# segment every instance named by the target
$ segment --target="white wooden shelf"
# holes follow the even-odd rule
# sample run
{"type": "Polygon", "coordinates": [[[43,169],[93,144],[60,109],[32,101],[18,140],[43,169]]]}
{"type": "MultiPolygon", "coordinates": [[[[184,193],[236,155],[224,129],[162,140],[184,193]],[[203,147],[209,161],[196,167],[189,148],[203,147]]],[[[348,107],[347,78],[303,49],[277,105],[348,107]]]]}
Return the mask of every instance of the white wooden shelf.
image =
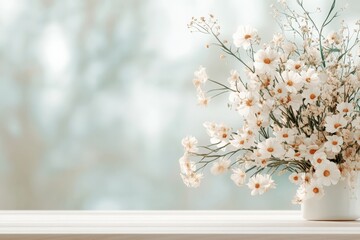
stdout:
{"type": "Polygon", "coordinates": [[[216,234],[333,234],[360,234],[360,221],[337,222],[307,221],[303,220],[299,211],[0,211],[0,234],[216,234]]]}

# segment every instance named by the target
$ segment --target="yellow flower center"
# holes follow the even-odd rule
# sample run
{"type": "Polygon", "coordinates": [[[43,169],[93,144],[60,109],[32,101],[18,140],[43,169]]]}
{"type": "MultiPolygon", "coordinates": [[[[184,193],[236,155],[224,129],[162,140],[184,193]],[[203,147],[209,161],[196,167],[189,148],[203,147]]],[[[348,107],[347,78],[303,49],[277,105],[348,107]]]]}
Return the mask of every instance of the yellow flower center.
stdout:
{"type": "Polygon", "coordinates": [[[256,183],[255,186],[256,189],[260,188],[260,184],[258,183],[256,183]]]}
{"type": "Polygon", "coordinates": [[[339,128],[341,125],[340,123],[335,123],[334,126],[335,129],[339,128]]]}
{"type": "Polygon", "coordinates": [[[316,95],[312,93],[310,96],[311,101],[312,100],[316,98],[316,95]]]}
{"type": "Polygon", "coordinates": [[[319,188],[315,187],[314,186],[313,191],[315,194],[319,193],[319,188]]]}
{"type": "Polygon", "coordinates": [[[332,141],[333,146],[334,145],[337,145],[339,143],[336,141],[332,141]]]}
{"type": "Polygon", "coordinates": [[[253,105],[253,101],[251,99],[247,99],[245,103],[248,107],[251,107],[253,105]]]}
{"type": "Polygon", "coordinates": [[[267,58],[266,58],[262,61],[266,64],[270,64],[271,63],[271,59],[267,58]]]}
{"type": "Polygon", "coordinates": [[[325,177],[329,177],[330,175],[330,171],[326,170],[323,172],[323,174],[325,177]]]}
{"type": "Polygon", "coordinates": [[[268,150],[267,151],[269,152],[273,152],[274,150],[274,148],[270,147],[266,149],[268,150]]]}
{"type": "Polygon", "coordinates": [[[318,150],[314,149],[310,149],[309,153],[312,155],[316,153],[315,152],[318,150]]]}
{"type": "Polygon", "coordinates": [[[246,40],[251,38],[251,35],[247,34],[243,37],[246,39],[246,40]]]}

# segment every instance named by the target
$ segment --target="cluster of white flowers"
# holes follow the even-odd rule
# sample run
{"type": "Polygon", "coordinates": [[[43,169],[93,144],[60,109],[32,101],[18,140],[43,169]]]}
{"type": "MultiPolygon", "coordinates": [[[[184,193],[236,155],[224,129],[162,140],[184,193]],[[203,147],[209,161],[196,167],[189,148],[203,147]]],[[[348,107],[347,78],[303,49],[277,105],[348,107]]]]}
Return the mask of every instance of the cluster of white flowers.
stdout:
{"type": "MultiPolygon", "coordinates": [[[[203,146],[201,152],[197,147],[197,140],[192,137],[185,138],[182,143],[185,150],[184,156],[180,159],[181,174],[187,186],[198,187],[203,174],[198,173],[211,163],[211,172],[216,175],[232,170],[231,178],[237,186],[245,185],[248,173],[253,172],[246,185],[250,188],[252,195],[262,194],[276,186],[271,177],[275,172],[290,172],[290,181],[299,186],[293,203],[300,203],[305,199],[324,195],[324,187],[336,184],[343,179],[353,179],[359,169],[360,161],[360,108],[359,104],[360,82],[360,60],[353,53],[359,42],[359,21],[356,29],[349,29],[344,23],[339,31],[329,33],[326,37],[321,35],[326,25],[319,27],[314,25],[308,11],[298,14],[290,10],[285,1],[281,1],[280,5],[289,13],[278,11],[276,16],[285,16],[287,21],[284,25],[300,37],[296,42],[288,40],[286,34],[275,34],[271,42],[260,45],[260,38],[257,30],[249,26],[240,26],[233,36],[233,44],[220,40],[219,26],[212,15],[209,20],[193,20],[190,27],[214,36],[222,50],[239,60],[244,66],[244,73],[242,77],[237,70],[232,70],[226,84],[212,80],[210,81],[221,86],[221,91],[229,92],[229,106],[238,113],[243,123],[242,128],[231,128],[222,124],[206,122],[204,126],[210,138],[210,145],[203,146]],[[189,157],[200,157],[198,162],[189,161],[189,157]],[[247,53],[247,59],[238,53],[241,49],[247,53]],[[270,175],[261,172],[266,169],[270,175]]],[[[205,68],[201,67],[195,72],[194,85],[196,86],[200,103],[206,105],[212,97],[205,97],[204,85],[209,80],[205,68]]],[[[329,13],[329,22],[335,13],[333,7],[329,13]]]]}

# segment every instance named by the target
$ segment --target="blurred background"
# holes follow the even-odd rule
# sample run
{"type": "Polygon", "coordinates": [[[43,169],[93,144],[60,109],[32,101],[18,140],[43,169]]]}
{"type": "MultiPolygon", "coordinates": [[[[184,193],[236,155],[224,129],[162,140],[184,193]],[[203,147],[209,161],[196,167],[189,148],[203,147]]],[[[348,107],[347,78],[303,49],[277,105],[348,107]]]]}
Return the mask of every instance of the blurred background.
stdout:
{"type": "MultiPolygon", "coordinates": [[[[202,16],[212,13],[220,20],[223,37],[230,39],[239,24],[248,24],[257,28],[264,41],[269,41],[279,29],[271,16],[269,6],[273,1],[253,0],[229,0],[223,1],[207,0],[66,0],[62,1],[48,0],[0,0],[0,209],[154,210],[165,209],[183,210],[192,209],[299,209],[290,202],[296,190],[288,181],[286,175],[277,177],[277,189],[259,197],[251,197],[247,188],[238,188],[231,181],[228,174],[221,176],[206,176],[199,190],[186,188],[179,175],[178,159],[182,154],[181,139],[188,134],[197,136],[201,144],[207,144],[209,140],[202,126],[203,121],[215,121],[238,127],[239,116],[226,108],[227,97],[219,98],[206,108],[197,106],[196,93],[192,85],[193,73],[201,64],[206,67],[209,75],[214,79],[226,81],[231,69],[243,70],[239,64],[228,58],[220,60],[220,50],[204,47],[211,40],[205,35],[188,33],[187,24],[192,16],[202,16]]],[[[360,2],[355,0],[338,1],[341,6],[348,2],[350,6],[342,16],[346,21],[354,22],[359,18],[360,2]]],[[[310,3],[325,9],[330,3],[326,0],[317,0],[310,3]]]]}

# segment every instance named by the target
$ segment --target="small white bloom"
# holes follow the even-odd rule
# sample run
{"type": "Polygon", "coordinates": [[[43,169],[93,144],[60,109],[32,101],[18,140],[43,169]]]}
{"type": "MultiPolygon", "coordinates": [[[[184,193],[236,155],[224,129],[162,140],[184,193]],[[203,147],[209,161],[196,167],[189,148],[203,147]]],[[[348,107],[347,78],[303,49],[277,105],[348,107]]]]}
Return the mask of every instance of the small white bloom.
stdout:
{"type": "Polygon", "coordinates": [[[282,48],[285,52],[286,55],[289,55],[295,52],[297,48],[297,47],[294,43],[290,42],[286,42],[288,41],[284,42],[283,41],[282,48]]]}
{"type": "Polygon", "coordinates": [[[240,85],[238,84],[240,80],[240,76],[238,72],[235,70],[231,70],[230,73],[230,78],[229,76],[228,81],[232,88],[236,89],[237,88],[242,87],[237,85],[240,85]]]}
{"type": "Polygon", "coordinates": [[[265,175],[257,174],[249,179],[247,186],[252,190],[251,193],[252,196],[257,195],[261,195],[266,192],[270,189],[275,188],[275,184],[270,175],[265,175]]]}
{"type": "Polygon", "coordinates": [[[315,144],[310,144],[312,145],[307,145],[305,150],[304,148],[304,156],[307,160],[311,160],[316,152],[318,151],[319,147],[319,146],[315,144]]]}
{"type": "Polygon", "coordinates": [[[273,90],[273,94],[275,97],[275,98],[279,99],[287,96],[288,92],[287,87],[286,89],[286,84],[284,83],[279,83],[281,84],[276,84],[276,85],[273,90]]]}
{"type": "Polygon", "coordinates": [[[249,148],[253,144],[254,140],[253,138],[248,138],[248,136],[246,134],[237,132],[239,133],[235,135],[234,133],[233,138],[230,142],[235,148],[240,149],[249,148]]]}
{"type": "Polygon", "coordinates": [[[326,153],[325,153],[321,151],[318,152],[316,152],[313,156],[313,158],[311,158],[311,162],[314,167],[316,168],[321,165],[326,164],[330,161],[327,158],[327,157],[326,153]]]}
{"type": "Polygon", "coordinates": [[[231,175],[231,180],[233,180],[236,185],[239,186],[240,186],[244,185],[246,178],[246,174],[242,169],[238,168],[234,169],[232,169],[233,173],[231,175]]]}
{"type": "Polygon", "coordinates": [[[276,136],[276,140],[277,139],[281,142],[285,142],[289,144],[293,143],[295,139],[296,131],[297,130],[287,128],[283,128],[277,131],[274,131],[274,135],[276,136]]]}
{"type": "Polygon", "coordinates": [[[334,44],[337,45],[341,43],[341,37],[338,33],[333,31],[333,32],[330,33],[327,37],[327,39],[330,44],[334,44]]]}
{"type": "Polygon", "coordinates": [[[188,136],[182,139],[182,144],[184,148],[185,152],[190,152],[194,153],[198,151],[198,150],[197,146],[198,142],[196,138],[192,136],[188,136]]]}
{"type": "MultiPolygon", "coordinates": [[[[213,144],[217,144],[218,147],[222,147],[226,145],[228,142],[230,135],[229,133],[230,129],[231,128],[229,128],[223,124],[219,124],[221,125],[217,125],[215,131],[213,135],[210,139],[210,142],[213,144]]],[[[225,150],[225,149],[226,148],[222,149],[225,150]]]]}
{"type": "Polygon", "coordinates": [[[345,114],[349,114],[353,112],[354,108],[353,104],[351,103],[345,102],[343,102],[338,104],[336,109],[338,109],[336,110],[340,112],[338,113],[345,115],[345,114]]]}
{"type": "Polygon", "coordinates": [[[303,82],[304,82],[309,85],[313,85],[317,86],[318,85],[320,80],[318,75],[314,68],[310,68],[306,71],[302,71],[301,74],[302,79],[303,77],[303,82]]]}
{"type": "Polygon", "coordinates": [[[208,104],[210,100],[210,98],[206,96],[204,92],[203,91],[199,91],[198,89],[198,96],[197,94],[198,103],[201,107],[202,106],[206,107],[208,104]]]}
{"type": "Polygon", "coordinates": [[[298,109],[302,106],[303,102],[303,99],[301,95],[299,94],[291,94],[286,97],[286,101],[285,103],[293,108],[294,111],[300,110],[298,109]]]}
{"type": "Polygon", "coordinates": [[[315,172],[315,175],[319,183],[325,186],[330,186],[332,183],[333,185],[337,184],[340,179],[341,175],[338,167],[335,163],[331,162],[328,162],[328,163],[318,166],[318,167],[315,172]]]}
{"type": "Polygon", "coordinates": [[[285,84],[285,86],[289,92],[294,93],[296,93],[302,88],[303,84],[302,80],[299,74],[295,72],[291,71],[284,71],[281,75],[285,84]]]}
{"type": "Polygon", "coordinates": [[[281,46],[279,45],[284,41],[284,37],[283,34],[279,33],[273,35],[273,40],[272,38],[273,43],[277,46],[281,46]]]}
{"type": "Polygon", "coordinates": [[[338,115],[327,116],[325,119],[326,124],[325,122],[326,131],[330,133],[334,133],[338,131],[340,129],[346,126],[347,122],[347,120],[341,115],[343,114],[336,114],[338,115]]]}
{"type": "Polygon", "coordinates": [[[300,174],[295,172],[293,173],[289,176],[289,180],[293,183],[298,185],[302,183],[302,178],[300,174]]]}
{"type": "Polygon", "coordinates": [[[254,65],[256,70],[263,73],[267,73],[270,74],[274,72],[278,64],[278,56],[277,52],[269,48],[268,48],[265,50],[262,49],[257,52],[254,57],[255,60],[254,65]]]}
{"type": "Polygon", "coordinates": [[[203,125],[204,126],[206,130],[208,135],[211,137],[213,137],[214,136],[217,129],[217,124],[213,122],[207,122],[203,123],[203,125]]]}
{"type": "Polygon", "coordinates": [[[301,184],[297,190],[296,194],[292,200],[292,203],[295,204],[301,204],[305,198],[305,192],[306,194],[304,184],[302,184],[302,186],[301,184]]]}
{"type": "Polygon", "coordinates": [[[240,96],[241,100],[241,102],[239,108],[236,110],[243,116],[247,116],[251,113],[254,113],[258,111],[259,109],[259,96],[257,93],[248,91],[246,92],[242,92],[240,96]]]}
{"type": "Polygon", "coordinates": [[[314,197],[319,198],[321,198],[324,194],[324,190],[322,185],[316,181],[311,181],[311,183],[307,185],[306,185],[305,189],[306,193],[305,199],[310,199],[314,197]]]}
{"type": "Polygon", "coordinates": [[[291,71],[298,72],[302,70],[304,66],[304,62],[300,61],[295,61],[291,59],[289,59],[286,63],[286,69],[291,71]]]}
{"type": "Polygon", "coordinates": [[[211,168],[211,173],[214,175],[219,175],[227,171],[231,163],[231,161],[223,158],[223,159],[220,160],[216,162],[214,162],[211,168]]]}
{"type": "Polygon", "coordinates": [[[292,148],[289,148],[286,153],[285,156],[287,158],[291,160],[301,160],[303,157],[302,152],[298,151],[296,151],[292,148]]]}
{"type": "Polygon", "coordinates": [[[200,65],[199,70],[198,70],[194,72],[194,77],[193,82],[194,86],[198,88],[199,86],[200,88],[200,85],[205,83],[208,79],[207,73],[206,72],[206,68],[205,68],[201,66],[200,65]]]}
{"type": "Polygon", "coordinates": [[[188,187],[196,188],[200,186],[201,180],[203,178],[203,174],[201,173],[197,173],[193,172],[189,174],[180,174],[181,177],[185,185],[188,187]]]}
{"type": "Polygon", "coordinates": [[[233,41],[235,46],[239,48],[239,47],[243,47],[244,49],[248,49],[251,45],[253,43],[257,41],[258,35],[257,31],[255,28],[248,26],[239,26],[237,30],[233,35],[233,41]]]}
{"type": "Polygon", "coordinates": [[[277,138],[270,138],[258,144],[258,148],[260,153],[263,154],[264,158],[267,158],[271,156],[278,157],[283,157],[285,153],[285,151],[283,147],[276,139],[277,138]]]}
{"type": "Polygon", "coordinates": [[[321,93],[319,89],[314,87],[312,88],[310,88],[304,91],[303,91],[302,95],[305,99],[304,103],[307,105],[308,104],[312,105],[315,104],[319,97],[321,93]]]}
{"type": "Polygon", "coordinates": [[[324,145],[326,149],[334,153],[339,153],[341,151],[341,147],[343,143],[343,138],[335,135],[333,136],[327,136],[327,141],[324,145]]]}
{"type": "Polygon", "coordinates": [[[186,175],[191,174],[191,173],[196,171],[196,167],[195,163],[189,160],[187,155],[186,154],[179,159],[180,169],[181,173],[186,175]]]}

